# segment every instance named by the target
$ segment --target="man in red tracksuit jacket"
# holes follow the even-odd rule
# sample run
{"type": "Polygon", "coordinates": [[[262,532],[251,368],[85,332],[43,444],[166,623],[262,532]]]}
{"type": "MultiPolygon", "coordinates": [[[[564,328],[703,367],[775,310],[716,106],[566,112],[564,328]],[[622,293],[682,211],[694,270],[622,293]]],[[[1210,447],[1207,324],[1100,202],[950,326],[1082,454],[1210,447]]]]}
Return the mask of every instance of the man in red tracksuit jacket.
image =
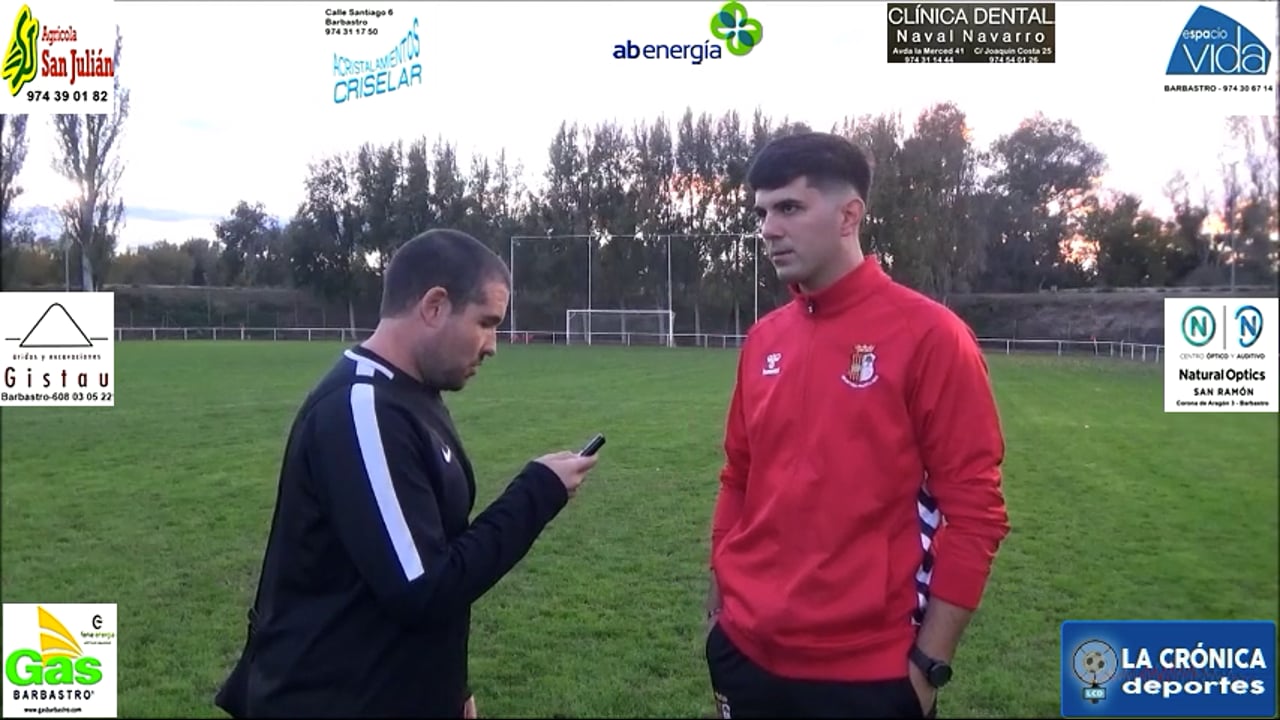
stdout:
{"type": "Polygon", "coordinates": [[[871,180],[869,162],[855,146],[834,134],[806,133],[776,139],[759,153],[748,174],[764,239],[779,278],[790,286],[794,298],[753,326],[741,350],[724,441],[726,457],[713,517],[706,656],[721,717],[934,717],[937,692],[951,677],[950,661],[972,613],[979,605],[995,554],[1009,528],[999,473],[1005,446],[984,359],[970,328],[947,308],[889,278],[874,257],[863,257],[858,238],[871,180]]]}

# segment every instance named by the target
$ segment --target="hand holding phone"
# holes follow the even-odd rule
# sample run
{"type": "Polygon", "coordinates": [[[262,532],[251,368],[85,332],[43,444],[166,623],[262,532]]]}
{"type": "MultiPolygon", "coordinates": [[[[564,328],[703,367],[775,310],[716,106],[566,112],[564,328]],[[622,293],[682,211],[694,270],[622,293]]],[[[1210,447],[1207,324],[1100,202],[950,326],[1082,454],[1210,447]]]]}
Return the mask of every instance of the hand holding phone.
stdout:
{"type": "Polygon", "coordinates": [[[540,457],[536,461],[547,467],[555,473],[564,485],[569,497],[574,497],[579,486],[585,481],[586,476],[596,463],[595,455],[605,442],[604,434],[597,434],[576,454],[569,451],[564,451],[540,457]]]}
{"type": "Polygon", "coordinates": [[[593,456],[605,444],[606,440],[605,436],[602,434],[596,434],[582,449],[578,454],[582,456],[593,456]]]}

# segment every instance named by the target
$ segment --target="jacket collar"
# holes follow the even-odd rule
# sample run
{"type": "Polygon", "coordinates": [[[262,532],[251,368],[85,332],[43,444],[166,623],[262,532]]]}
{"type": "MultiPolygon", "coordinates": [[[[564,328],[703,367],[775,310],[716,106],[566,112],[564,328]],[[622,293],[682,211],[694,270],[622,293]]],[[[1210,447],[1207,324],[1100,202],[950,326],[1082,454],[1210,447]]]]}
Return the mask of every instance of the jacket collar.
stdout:
{"type": "Polygon", "coordinates": [[[889,277],[881,267],[878,256],[874,254],[868,254],[858,266],[844,275],[831,285],[815,293],[805,293],[794,283],[788,286],[794,299],[806,314],[817,317],[828,317],[839,314],[855,306],[869,297],[889,282],[889,277]]]}
{"type": "Polygon", "coordinates": [[[383,376],[394,383],[406,386],[425,393],[432,398],[438,400],[442,399],[440,391],[411,376],[408,372],[394,364],[384,357],[362,344],[355,344],[347,348],[348,356],[355,355],[365,359],[374,367],[375,373],[383,376]]]}

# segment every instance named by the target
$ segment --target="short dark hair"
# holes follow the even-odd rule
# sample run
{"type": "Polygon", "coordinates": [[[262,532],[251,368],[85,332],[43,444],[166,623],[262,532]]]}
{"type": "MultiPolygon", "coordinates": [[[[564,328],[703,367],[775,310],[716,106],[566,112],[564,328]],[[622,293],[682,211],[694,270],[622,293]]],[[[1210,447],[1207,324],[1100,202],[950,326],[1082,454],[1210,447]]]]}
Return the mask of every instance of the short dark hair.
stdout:
{"type": "Polygon", "coordinates": [[[503,259],[480,241],[467,233],[451,229],[432,229],[413,237],[398,248],[385,268],[380,313],[382,317],[395,317],[410,309],[433,287],[444,287],[458,312],[469,305],[485,301],[485,285],[498,279],[510,285],[510,273],[503,259]]]}
{"type": "Polygon", "coordinates": [[[755,190],[771,190],[786,186],[800,177],[805,177],[811,185],[823,189],[838,185],[851,185],[865,202],[868,198],[872,176],[870,164],[864,152],[848,139],[835,134],[815,132],[801,132],[775,138],[766,144],[753,160],[747,176],[747,184],[755,190]]]}

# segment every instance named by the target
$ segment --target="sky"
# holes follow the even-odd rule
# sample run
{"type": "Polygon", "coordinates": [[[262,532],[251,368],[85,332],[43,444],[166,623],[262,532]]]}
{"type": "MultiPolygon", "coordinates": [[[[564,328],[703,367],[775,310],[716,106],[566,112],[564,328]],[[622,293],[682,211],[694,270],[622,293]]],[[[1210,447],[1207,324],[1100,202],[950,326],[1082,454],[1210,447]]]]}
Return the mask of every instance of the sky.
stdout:
{"type": "MultiPolygon", "coordinates": [[[[509,158],[525,165],[528,182],[545,167],[548,146],[561,121],[597,122],[679,117],[687,106],[716,115],[735,108],[747,120],[755,108],[826,130],[845,117],[899,111],[907,125],[929,104],[954,100],[968,115],[976,143],[986,144],[1036,112],[1071,120],[1110,160],[1105,185],[1142,195],[1156,212],[1164,212],[1163,187],[1179,169],[1197,186],[1216,186],[1227,115],[1274,115],[1275,93],[1165,93],[1165,66],[1196,2],[1058,2],[1055,64],[887,64],[886,4],[879,2],[743,2],[764,27],[764,39],[750,54],[694,63],[687,59],[614,59],[613,47],[628,42],[704,45],[719,2],[444,3],[178,2],[81,0],[31,7],[36,14],[60,12],[45,24],[62,24],[70,8],[82,8],[85,17],[113,19],[122,29],[125,53],[118,75],[131,92],[131,111],[121,151],[127,164],[120,188],[129,212],[120,245],[128,248],[163,239],[213,238],[212,225],[244,198],[286,218],[300,203],[308,162],[328,153],[425,135],[455,141],[464,169],[474,151],[492,156],[505,147],[509,158]],[[422,84],[335,105],[334,56],[375,59],[398,47],[417,19],[422,84]],[[390,9],[391,17],[367,18],[376,36],[326,36],[326,7],[390,9]]],[[[51,168],[55,145],[49,119],[33,115],[18,207],[59,204],[74,189],[51,168]]],[[[1275,53],[1277,22],[1274,1],[1239,0],[1211,4],[1251,30],[1275,53]]],[[[5,18],[15,14],[22,0],[4,0],[5,18]]],[[[1267,83],[1276,84],[1278,64],[1273,56],[1267,83]]]]}

